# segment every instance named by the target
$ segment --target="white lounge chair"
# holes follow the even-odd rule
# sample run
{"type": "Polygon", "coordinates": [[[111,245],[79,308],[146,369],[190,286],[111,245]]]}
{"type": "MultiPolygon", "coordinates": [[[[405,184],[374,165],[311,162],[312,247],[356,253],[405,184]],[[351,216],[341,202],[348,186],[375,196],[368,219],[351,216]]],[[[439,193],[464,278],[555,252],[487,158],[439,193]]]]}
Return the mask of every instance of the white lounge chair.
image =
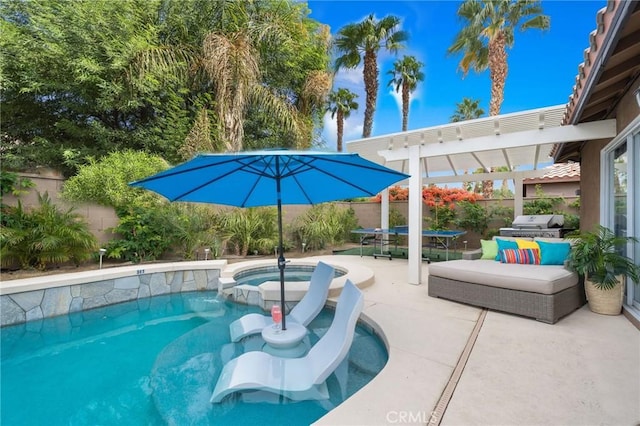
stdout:
{"type": "MultiPolygon", "coordinates": [[[[334,277],[334,268],[326,263],[320,261],[315,268],[311,277],[308,291],[304,296],[286,317],[286,323],[295,322],[306,327],[319,313],[322,309],[327,299],[330,285],[334,277]]],[[[232,342],[237,342],[246,336],[251,334],[260,333],[265,327],[273,324],[272,317],[256,313],[252,313],[243,316],[230,324],[230,333],[232,342]]]]}
{"type": "Polygon", "coordinates": [[[222,370],[210,400],[213,403],[218,403],[226,396],[237,391],[250,390],[266,391],[282,395],[293,400],[318,399],[328,399],[329,395],[325,381],[347,356],[354,337],[356,323],[363,307],[364,301],[363,294],[351,281],[347,280],[338,301],[333,321],[327,332],[311,349],[307,355],[301,358],[281,358],[259,351],[247,352],[227,363],[222,370]]]}

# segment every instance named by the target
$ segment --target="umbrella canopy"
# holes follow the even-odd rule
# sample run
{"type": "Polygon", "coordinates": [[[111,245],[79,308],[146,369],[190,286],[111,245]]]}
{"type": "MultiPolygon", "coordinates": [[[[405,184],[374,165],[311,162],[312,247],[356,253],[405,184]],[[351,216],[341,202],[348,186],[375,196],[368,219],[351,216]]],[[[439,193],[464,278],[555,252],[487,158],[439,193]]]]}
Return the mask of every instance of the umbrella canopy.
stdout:
{"type": "MultiPolygon", "coordinates": [[[[281,287],[281,304],[284,309],[284,276],[285,260],[283,254],[282,221],[281,204],[312,204],[365,196],[373,196],[387,187],[410,176],[362,158],[358,154],[304,151],[275,150],[217,154],[201,154],[182,164],[157,174],[129,184],[154,191],[172,201],[201,202],[243,207],[251,207],[276,205],[278,209],[279,243],[279,264],[281,287]]],[[[286,331],[286,323],[283,315],[282,329],[286,331]]]]}

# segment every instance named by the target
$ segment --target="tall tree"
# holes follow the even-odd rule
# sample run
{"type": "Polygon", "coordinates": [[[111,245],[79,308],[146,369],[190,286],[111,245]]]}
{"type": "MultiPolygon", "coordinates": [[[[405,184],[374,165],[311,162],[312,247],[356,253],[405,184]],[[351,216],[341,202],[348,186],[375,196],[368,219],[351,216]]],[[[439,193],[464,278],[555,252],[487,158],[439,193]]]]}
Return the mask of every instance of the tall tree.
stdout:
{"type": "Polygon", "coordinates": [[[328,99],[328,109],[331,113],[331,118],[336,117],[337,123],[337,152],[343,152],[343,146],[344,120],[350,116],[352,110],[356,110],[359,106],[357,102],[355,102],[356,94],[344,88],[341,88],[330,93],[328,99]]]}
{"type": "MultiPolygon", "coordinates": [[[[211,87],[216,99],[214,107],[220,122],[220,136],[227,151],[238,151],[244,148],[244,120],[250,108],[276,119],[280,126],[291,132],[293,139],[299,141],[309,136],[296,103],[308,111],[310,101],[317,109],[322,107],[324,99],[330,88],[330,78],[317,79],[319,73],[329,74],[324,69],[305,75],[298,92],[282,91],[265,84],[263,72],[265,63],[281,61],[286,57],[284,50],[296,45],[301,56],[305,51],[301,39],[317,46],[309,35],[309,29],[305,27],[303,15],[307,12],[301,5],[284,0],[270,1],[251,0],[240,2],[219,2],[218,4],[225,19],[212,31],[205,35],[200,48],[194,52],[189,50],[189,46],[157,50],[144,58],[140,65],[144,70],[156,67],[173,67],[186,61],[197,74],[200,85],[211,87]],[[325,84],[315,90],[322,92],[320,97],[307,96],[307,86],[310,81],[321,81],[325,84]],[[301,25],[290,25],[296,21],[301,25]],[[299,32],[300,28],[304,28],[306,32],[299,32]]],[[[328,53],[328,42],[322,47],[328,53]]]]}
{"type": "Polygon", "coordinates": [[[145,0],[97,1],[36,0],[24,1],[0,1],[0,32],[2,127],[0,154],[3,169],[21,169],[41,165],[59,168],[65,164],[65,174],[70,175],[90,157],[98,159],[108,153],[128,148],[159,154],[172,163],[182,160],[182,145],[193,145],[196,140],[224,150],[223,128],[234,129],[241,123],[245,141],[255,148],[278,141],[298,147],[311,143],[315,123],[319,123],[325,112],[326,97],[331,87],[328,32],[318,23],[308,18],[309,11],[305,3],[286,0],[208,1],[145,0]],[[242,34],[252,43],[250,52],[259,54],[259,72],[241,121],[232,122],[231,116],[239,111],[225,109],[227,122],[220,115],[219,99],[233,105],[235,91],[249,87],[243,83],[234,87],[214,84],[204,70],[204,43],[210,33],[225,37],[229,42],[227,65],[242,58],[242,34]],[[272,110],[265,109],[262,94],[275,100],[272,110]],[[279,33],[268,31],[265,22],[284,30],[279,33]],[[227,87],[233,96],[221,96],[216,91],[227,87]]]}
{"type": "Polygon", "coordinates": [[[129,67],[139,51],[148,48],[159,36],[161,26],[157,17],[158,1],[140,2],[127,1],[119,2],[69,2],[56,0],[0,1],[0,54],[3,59],[1,74],[2,86],[3,142],[1,150],[3,166],[17,169],[43,165],[59,168],[66,162],[80,161],[89,156],[98,156],[127,146],[136,149],[155,151],[171,149],[173,140],[162,137],[162,129],[168,127],[169,116],[173,132],[183,137],[188,129],[188,119],[184,113],[184,99],[178,94],[184,87],[173,74],[162,75],[164,84],[159,83],[160,74],[151,72],[143,77],[129,73],[129,67]]]}
{"type": "Polygon", "coordinates": [[[491,84],[491,95],[489,115],[499,115],[504,96],[504,88],[508,70],[507,61],[507,48],[511,48],[514,43],[514,34],[516,29],[523,31],[530,29],[547,30],[550,26],[550,16],[544,15],[540,0],[465,0],[458,9],[457,14],[463,22],[464,26],[457,35],[452,45],[448,49],[448,53],[462,53],[462,58],[459,65],[465,75],[472,68],[479,73],[489,68],[491,84]]]}
{"type": "Polygon", "coordinates": [[[340,55],[335,62],[335,70],[345,68],[349,69],[356,68],[363,61],[363,76],[366,95],[363,131],[362,135],[365,139],[371,135],[379,85],[379,73],[377,61],[379,50],[384,49],[395,54],[400,49],[404,47],[403,43],[408,39],[408,35],[405,31],[399,30],[400,18],[390,15],[378,20],[372,14],[359,23],[349,24],[340,29],[334,43],[340,55]]]}
{"type": "Polygon", "coordinates": [[[456,109],[450,119],[451,122],[456,122],[469,120],[474,119],[481,117],[485,113],[483,109],[479,107],[480,99],[474,99],[474,100],[465,97],[461,102],[456,104],[456,109]]]}
{"type": "MultiPolygon", "coordinates": [[[[516,29],[523,31],[530,29],[547,30],[550,26],[550,20],[549,16],[542,14],[543,10],[539,0],[465,0],[460,6],[457,13],[465,25],[458,33],[453,43],[448,49],[448,53],[462,53],[462,58],[459,65],[465,75],[472,68],[479,73],[489,68],[491,84],[491,94],[489,112],[491,116],[499,115],[504,96],[504,89],[508,70],[507,61],[507,48],[511,48],[514,43],[514,34],[516,29]]],[[[493,193],[493,181],[485,181],[483,185],[483,195],[487,198],[491,198],[493,193]]]]}
{"type": "Polygon", "coordinates": [[[421,71],[423,64],[412,56],[404,56],[401,60],[397,60],[394,64],[394,68],[388,72],[392,77],[387,86],[395,86],[396,93],[401,91],[402,101],[402,131],[406,131],[408,126],[409,105],[410,99],[410,94],[414,92],[418,83],[424,80],[424,73],[421,71]]]}

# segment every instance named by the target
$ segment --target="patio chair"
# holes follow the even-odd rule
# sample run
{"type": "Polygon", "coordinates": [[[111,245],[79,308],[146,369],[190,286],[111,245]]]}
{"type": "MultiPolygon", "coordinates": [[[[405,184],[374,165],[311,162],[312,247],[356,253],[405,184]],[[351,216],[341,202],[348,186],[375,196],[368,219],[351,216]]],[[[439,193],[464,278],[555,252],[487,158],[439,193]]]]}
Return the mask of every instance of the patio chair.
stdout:
{"type": "MultiPolygon", "coordinates": [[[[322,309],[327,299],[330,285],[334,277],[334,268],[320,260],[315,268],[311,277],[308,291],[304,296],[286,317],[286,323],[295,322],[306,327],[319,313],[322,309]]],[[[256,313],[252,313],[243,316],[230,324],[230,333],[232,342],[237,342],[249,335],[259,333],[267,326],[273,324],[272,317],[256,313]]]]}
{"type": "Polygon", "coordinates": [[[213,403],[218,403],[226,396],[238,391],[249,390],[264,391],[282,395],[293,400],[325,400],[329,398],[326,380],[347,356],[354,338],[356,323],[364,305],[363,293],[348,279],[338,300],[333,321],[327,332],[322,337],[311,349],[307,355],[301,358],[281,358],[259,351],[247,352],[227,363],[222,370],[210,400],[213,403]]]}

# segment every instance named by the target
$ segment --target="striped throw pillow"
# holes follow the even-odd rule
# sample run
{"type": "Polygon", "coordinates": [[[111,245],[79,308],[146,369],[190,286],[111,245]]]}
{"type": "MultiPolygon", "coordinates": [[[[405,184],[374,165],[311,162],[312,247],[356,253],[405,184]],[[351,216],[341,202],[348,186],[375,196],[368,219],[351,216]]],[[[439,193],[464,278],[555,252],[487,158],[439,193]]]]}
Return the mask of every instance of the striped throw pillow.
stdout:
{"type": "Polygon", "coordinates": [[[540,264],[540,251],[537,249],[506,249],[500,251],[500,263],[526,264],[540,264]]]}

